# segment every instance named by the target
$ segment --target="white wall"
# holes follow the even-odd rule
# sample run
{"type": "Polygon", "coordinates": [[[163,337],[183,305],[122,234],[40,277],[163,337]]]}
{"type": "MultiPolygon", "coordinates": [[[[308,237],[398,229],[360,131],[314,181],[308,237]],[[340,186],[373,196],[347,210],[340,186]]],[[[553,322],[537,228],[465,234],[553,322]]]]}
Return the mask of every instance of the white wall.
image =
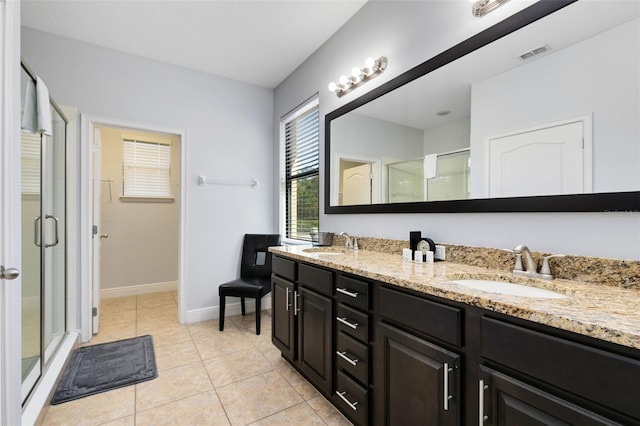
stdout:
{"type": "Polygon", "coordinates": [[[79,113],[89,114],[185,130],[187,135],[185,142],[187,181],[182,183],[186,199],[186,233],[185,274],[187,279],[184,284],[187,310],[210,309],[218,305],[217,285],[238,275],[242,235],[247,232],[272,232],[274,228],[273,189],[267,183],[257,187],[197,186],[197,175],[203,174],[213,178],[248,180],[255,177],[262,183],[270,182],[273,172],[273,91],[266,89],[130,55],[23,27],[22,38],[22,56],[35,72],[46,81],[52,95],[58,103],[77,107],[79,113]]]}
{"type": "MultiPolygon", "coordinates": [[[[400,1],[386,2],[369,2],[325,44],[319,49],[275,90],[274,108],[274,122],[312,94],[319,91],[321,117],[379,85],[440,52],[533,3],[529,1],[511,2],[482,18],[472,18],[469,1],[442,0],[423,2],[400,1]],[[327,85],[359,64],[368,56],[377,57],[381,55],[388,56],[389,65],[385,73],[341,98],[327,90],[327,85]]],[[[578,213],[426,214],[320,215],[320,230],[387,238],[408,239],[408,231],[421,230],[437,241],[480,246],[511,248],[524,242],[534,250],[584,255],[640,260],[640,212],[611,212],[606,213],[578,213]]],[[[278,176],[274,172],[274,188],[278,188],[278,176]]],[[[277,128],[274,134],[274,147],[278,145],[277,128]]],[[[324,140],[324,126],[321,125],[321,140],[324,140]]]]}
{"type": "Polygon", "coordinates": [[[470,144],[470,117],[466,117],[424,130],[424,154],[444,153],[465,148],[469,148],[470,144]]]}
{"type": "Polygon", "coordinates": [[[609,192],[618,190],[633,191],[640,190],[640,119],[640,104],[637,99],[640,88],[640,20],[637,19],[558,51],[552,51],[545,56],[472,85],[471,123],[472,181],[472,197],[484,197],[487,189],[485,162],[485,145],[488,138],[510,132],[586,115],[593,116],[593,192],[609,192]]]}

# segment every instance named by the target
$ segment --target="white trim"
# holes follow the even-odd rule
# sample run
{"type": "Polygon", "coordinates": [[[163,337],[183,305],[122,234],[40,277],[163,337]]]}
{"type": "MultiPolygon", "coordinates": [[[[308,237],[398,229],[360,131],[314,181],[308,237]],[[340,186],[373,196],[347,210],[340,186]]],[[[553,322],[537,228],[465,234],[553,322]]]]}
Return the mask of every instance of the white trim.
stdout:
{"type": "Polygon", "coordinates": [[[184,324],[187,318],[186,305],[187,288],[185,284],[188,280],[186,266],[187,251],[186,236],[187,231],[186,208],[188,198],[187,171],[187,160],[188,153],[187,134],[185,130],[181,129],[90,114],[81,114],[81,186],[80,190],[82,203],[81,208],[81,234],[80,249],[81,281],[83,285],[81,301],[81,325],[83,342],[90,340],[92,318],[91,287],[92,265],[91,257],[92,249],[91,238],[92,216],[91,159],[93,136],[93,131],[96,126],[102,125],[158,133],[174,134],[180,137],[180,211],[179,215],[180,239],[178,282],[178,321],[184,324]]]}
{"type": "MultiPolygon", "coordinates": [[[[0,263],[6,267],[21,268],[20,159],[20,71],[20,1],[5,1],[0,3],[0,92],[3,96],[0,100],[0,235],[0,263]]],[[[12,281],[0,280],[0,424],[5,425],[21,424],[21,349],[21,277],[12,281]]]]}
{"type": "Polygon", "coordinates": [[[380,158],[376,158],[363,156],[356,156],[347,154],[335,153],[334,156],[335,161],[333,161],[330,165],[332,177],[331,184],[331,206],[338,206],[338,199],[339,195],[338,186],[341,178],[340,173],[340,164],[341,160],[365,163],[371,164],[372,176],[372,194],[371,203],[376,204],[380,203],[382,198],[382,191],[383,183],[381,178],[382,172],[382,162],[380,158]]]}
{"type": "MultiPolygon", "coordinates": [[[[187,319],[186,323],[190,324],[219,318],[220,310],[219,305],[211,307],[203,308],[191,310],[187,312],[187,319]]],[[[234,303],[226,303],[225,318],[233,316],[241,315],[241,305],[239,301],[234,303]]],[[[272,303],[270,294],[263,297],[261,303],[261,311],[271,309],[272,303]]],[[[255,299],[246,299],[245,303],[246,313],[247,314],[255,312],[255,299]]]]}
{"type": "Polygon", "coordinates": [[[24,406],[22,416],[22,424],[23,426],[36,424],[39,416],[43,409],[49,402],[51,396],[55,388],[55,384],[62,373],[65,365],[72,353],[75,345],[81,333],[75,332],[69,332],[64,338],[63,342],[57,351],[54,357],[41,378],[34,392],[24,406]]]}
{"type": "Polygon", "coordinates": [[[178,281],[155,283],[109,288],[100,289],[100,297],[106,299],[111,298],[122,297],[161,292],[174,291],[178,289],[179,285],[178,281]]]}

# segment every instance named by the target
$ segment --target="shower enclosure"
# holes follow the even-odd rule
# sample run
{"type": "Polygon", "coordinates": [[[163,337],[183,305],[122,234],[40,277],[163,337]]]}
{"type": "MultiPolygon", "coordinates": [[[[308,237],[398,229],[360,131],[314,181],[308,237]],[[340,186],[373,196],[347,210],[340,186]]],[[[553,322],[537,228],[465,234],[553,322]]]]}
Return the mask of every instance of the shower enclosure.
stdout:
{"type": "MultiPolygon", "coordinates": [[[[21,168],[22,258],[22,344],[22,400],[24,404],[48,365],[67,332],[66,315],[67,249],[66,212],[66,147],[67,119],[51,99],[52,125],[52,135],[33,134],[23,131],[21,135],[21,168]]],[[[24,110],[26,86],[30,79],[35,82],[34,76],[23,63],[21,79],[22,106],[24,110]]]]}

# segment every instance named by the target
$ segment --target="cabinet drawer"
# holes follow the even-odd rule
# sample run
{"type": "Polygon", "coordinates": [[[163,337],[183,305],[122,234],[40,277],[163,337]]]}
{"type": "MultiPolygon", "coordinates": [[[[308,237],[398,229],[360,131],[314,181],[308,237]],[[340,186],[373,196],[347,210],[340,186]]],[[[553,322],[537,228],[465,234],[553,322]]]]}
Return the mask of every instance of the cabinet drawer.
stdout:
{"type": "Polygon", "coordinates": [[[461,346],[461,332],[462,310],[384,287],[379,287],[379,311],[380,315],[390,320],[425,334],[457,346],[461,346]]]}
{"type": "Polygon", "coordinates": [[[298,282],[308,288],[310,288],[323,295],[331,297],[332,293],[332,272],[304,264],[300,264],[298,270],[298,282]]]}
{"type": "Polygon", "coordinates": [[[336,363],[339,368],[349,373],[364,385],[368,385],[368,373],[369,369],[368,352],[368,347],[342,332],[338,332],[336,351],[336,363]]]}
{"type": "Polygon", "coordinates": [[[272,272],[280,276],[288,279],[294,281],[296,280],[296,262],[291,260],[286,259],[276,256],[272,256],[272,272]]]}
{"type": "Polygon", "coordinates": [[[640,421],[640,394],[637,389],[640,382],[640,361],[615,354],[490,318],[482,317],[481,354],[486,358],[567,391],[598,404],[631,416],[640,421]]]}
{"type": "Polygon", "coordinates": [[[336,291],[336,298],[338,301],[361,310],[368,311],[369,307],[369,299],[368,295],[369,283],[341,275],[337,276],[336,291]]]}
{"type": "Polygon", "coordinates": [[[369,336],[368,315],[355,310],[339,303],[336,310],[336,329],[354,337],[364,343],[368,343],[369,336]]]}
{"type": "Polygon", "coordinates": [[[368,400],[368,391],[359,385],[353,380],[340,371],[337,371],[337,377],[336,394],[335,399],[342,412],[346,414],[356,425],[367,425],[368,400]]]}

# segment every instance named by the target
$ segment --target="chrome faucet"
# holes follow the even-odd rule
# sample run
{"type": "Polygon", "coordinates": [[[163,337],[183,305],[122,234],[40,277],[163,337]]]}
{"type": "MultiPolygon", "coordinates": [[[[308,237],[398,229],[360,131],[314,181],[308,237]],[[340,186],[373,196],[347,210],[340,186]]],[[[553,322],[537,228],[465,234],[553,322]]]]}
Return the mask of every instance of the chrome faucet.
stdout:
{"type": "Polygon", "coordinates": [[[345,238],[345,248],[349,249],[358,250],[358,248],[357,237],[353,237],[353,241],[352,242],[351,238],[347,232],[341,232],[339,235],[345,238]]]}
{"type": "Polygon", "coordinates": [[[534,259],[532,254],[528,247],[524,245],[518,245],[512,250],[516,255],[516,263],[512,272],[516,275],[525,276],[533,278],[539,278],[547,280],[555,279],[551,271],[549,263],[549,258],[562,257],[566,256],[562,254],[554,254],[542,257],[542,266],[538,274],[538,264],[534,259]],[[523,259],[524,261],[524,270],[523,267],[523,259]]]}

